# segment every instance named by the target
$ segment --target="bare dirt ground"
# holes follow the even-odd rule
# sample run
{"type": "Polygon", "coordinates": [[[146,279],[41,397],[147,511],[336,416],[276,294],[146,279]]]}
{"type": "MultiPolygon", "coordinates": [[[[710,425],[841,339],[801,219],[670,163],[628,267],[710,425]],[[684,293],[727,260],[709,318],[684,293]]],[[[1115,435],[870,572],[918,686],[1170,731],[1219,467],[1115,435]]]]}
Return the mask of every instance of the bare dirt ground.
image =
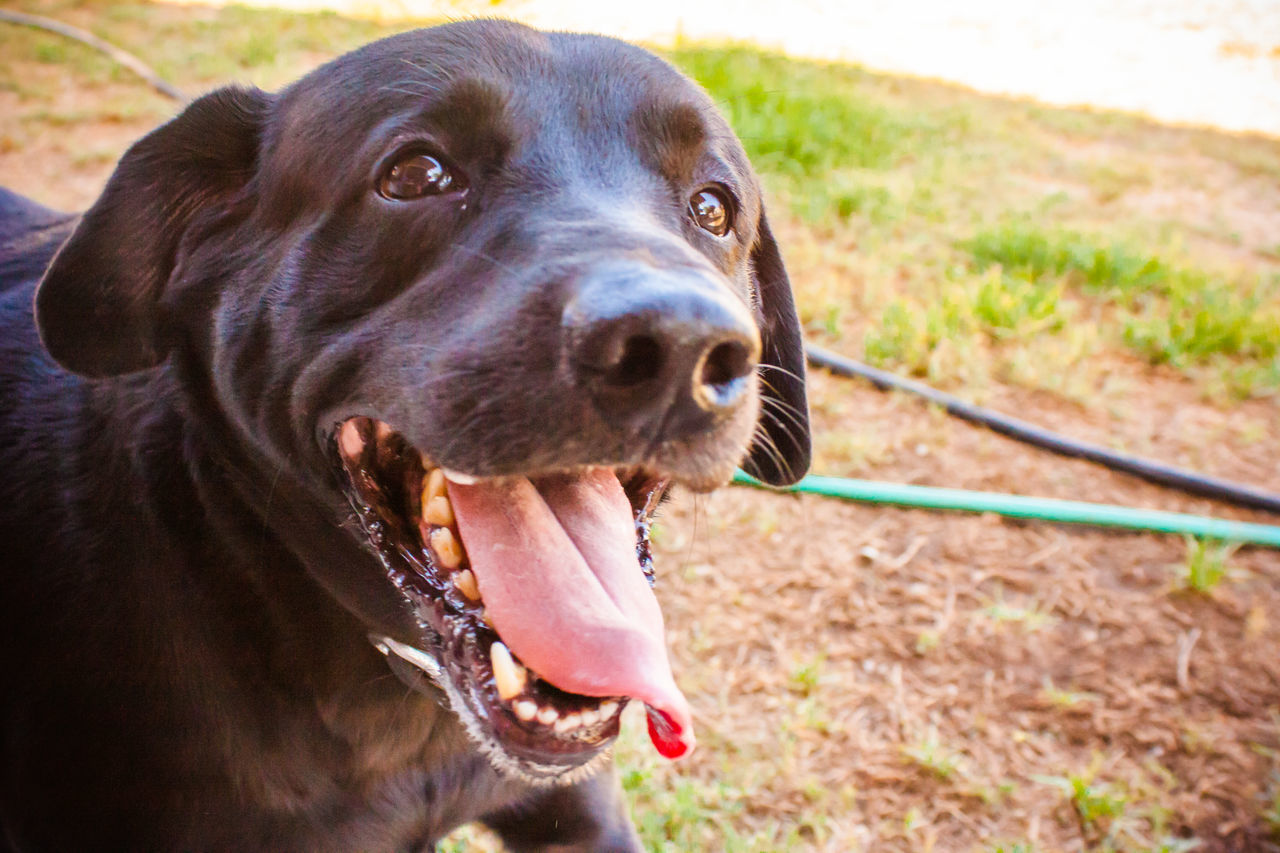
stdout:
{"type": "MultiPolygon", "coordinates": [[[[1171,835],[1195,835],[1204,850],[1270,850],[1270,828],[1259,817],[1275,779],[1280,668],[1275,652],[1280,636],[1280,560],[1273,551],[1240,551],[1233,561],[1240,575],[1205,597],[1181,591],[1176,581],[1186,546],[1176,539],[1014,523],[995,518],[936,514],[731,490],[681,503],[671,523],[679,532],[663,549],[662,596],[703,724],[726,742],[766,746],[790,734],[787,772],[832,792],[849,791],[848,811],[830,823],[818,849],[971,850],[1000,839],[1024,839],[1045,850],[1102,849],[1103,832],[1082,826],[1075,808],[1040,777],[1077,775],[1121,786],[1129,819],[1156,820],[1171,835]],[[820,706],[820,724],[802,724],[806,700],[820,706]],[[903,819],[915,809],[921,829],[911,830],[903,819]],[[817,669],[811,681],[795,674],[807,665],[817,669]]],[[[818,428],[837,431],[852,422],[879,424],[891,460],[862,472],[874,478],[1113,502],[1246,517],[1075,463],[1055,459],[921,409],[916,401],[859,390],[816,376],[819,395],[843,400],[839,416],[819,412],[818,428]]],[[[1148,447],[1158,458],[1198,460],[1201,468],[1279,488],[1275,428],[1246,457],[1225,449],[1221,414],[1177,400],[1181,395],[1152,376],[1159,405],[1134,420],[1107,424],[1106,433],[1148,447]]],[[[1086,436],[1100,426],[1052,402],[1012,394],[1005,402],[1033,420],[1086,436]]],[[[754,806],[765,813],[805,812],[804,797],[764,785],[754,806]]],[[[1155,849],[1149,837],[1118,849],[1155,849]]],[[[1274,408],[1254,413],[1274,425],[1274,408]]]]}

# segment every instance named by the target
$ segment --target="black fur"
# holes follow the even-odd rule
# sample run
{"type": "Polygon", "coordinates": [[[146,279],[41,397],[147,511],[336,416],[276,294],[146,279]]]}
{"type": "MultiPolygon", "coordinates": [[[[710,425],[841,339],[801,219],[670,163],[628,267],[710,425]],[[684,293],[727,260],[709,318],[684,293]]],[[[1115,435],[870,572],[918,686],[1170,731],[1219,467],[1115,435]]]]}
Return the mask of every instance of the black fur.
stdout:
{"type": "Polygon", "coordinates": [[[703,93],[654,56],[607,38],[546,34],[491,20],[407,33],[343,56],[277,95],[232,88],[209,94],[129,149],[94,206],[77,221],[0,190],[0,618],[7,631],[1,661],[0,844],[16,850],[421,850],[462,822],[484,820],[514,849],[638,849],[614,773],[605,772],[566,788],[536,789],[497,773],[473,747],[453,714],[400,684],[365,637],[370,630],[416,642],[419,628],[356,527],[336,482],[331,440],[335,423],[356,413],[387,420],[441,464],[482,475],[552,470],[587,464],[647,464],[697,489],[721,483],[755,435],[744,465],[770,483],[790,482],[808,467],[808,436],[799,330],[788,283],[743,150],[703,93]],[[753,390],[730,414],[679,432],[658,417],[639,435],[606,415],[566,358],[562,316],[586,280],[617,262],[670,282],[689,273],[692,288],[757,309],[766,389],[762,415],[753,390]],[[381,168],[406,145],[419,145],[451,163],[469,184],[466,194],[394,203],[374,191],[381,168]],[[688,194],[711,182],[734,194],[736,229],[718,241],[689,220],[688,194]]]}

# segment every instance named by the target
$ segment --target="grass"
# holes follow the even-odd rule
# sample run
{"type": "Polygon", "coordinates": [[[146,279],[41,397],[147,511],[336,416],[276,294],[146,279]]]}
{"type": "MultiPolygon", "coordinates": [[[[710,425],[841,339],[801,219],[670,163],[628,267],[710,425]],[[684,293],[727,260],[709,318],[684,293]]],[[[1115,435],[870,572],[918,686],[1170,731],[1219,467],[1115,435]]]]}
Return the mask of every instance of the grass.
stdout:
{"type": "Polygon", "coordinates": [[[1224,543],[1196,537],[1186,537],[1186,557],[1180,573],[1180,580],[1183,587],[1190,591],[1201,594],[1211,594],[1221,582],[1233,573],[1229,560],[1239,547],[1238,543],[1224,543]]]}
{"type": "MultiPolygon", "coordinates": [[[[1004,274],[1001,289],[1007,293],[1051,291],[1070,286],[1091,294],[1105,305],[1120,308],[1116,320],[1123,342],[1155,363],[1166,362],[1179,366],[1202,364],[1216,356],[1231,356],[1272,364],[1280,350],[1280,275],[1233,280],[1198,269],[1176,266],[1156,254],[1148,254],[1120,244],[1104,244],[1075,232],[1047,231],[1025,223],[1009,223],[983,231],[962,244],[978,270],[997,268],[1004,274]]],[[[1034,315],[1013,317],[1022,324],[1035,319],[1034,315]]],[[[1057,312],[1050,306],[1049,317],[1057,312]]]]}
{"type": "Polygon", "coordinates": [[[902,753],[905,759],[937,778],[945,781],[963,773],[966,766],[966,760],[962,753],[948,747],[940,741],[936,728],[930,730],[921,738],[902,747],[902,753]]]}

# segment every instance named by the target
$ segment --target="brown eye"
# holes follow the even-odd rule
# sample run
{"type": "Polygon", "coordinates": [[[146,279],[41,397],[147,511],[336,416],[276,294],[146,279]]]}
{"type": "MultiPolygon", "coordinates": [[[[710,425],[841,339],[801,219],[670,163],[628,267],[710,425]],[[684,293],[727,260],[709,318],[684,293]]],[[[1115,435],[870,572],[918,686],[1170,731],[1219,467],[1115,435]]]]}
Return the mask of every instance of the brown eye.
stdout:
{"type": "Polygon", "coordinates": [[[432,195],[438,195],[461,189],[462,185],[453,172],[434,156],[420,152],[401,157],[385,172],[379,183],[379,193],[390,200],[410,200],[432,195]]]}
{"type": "Polygon", "coordinates": [[[730,204],[724,193],[718,190],[708,188],[695,193],[690,199],[689,211],[693,219],[701,228],[718,237],[726,236],[732,226],[732,218],[730,204]]]}

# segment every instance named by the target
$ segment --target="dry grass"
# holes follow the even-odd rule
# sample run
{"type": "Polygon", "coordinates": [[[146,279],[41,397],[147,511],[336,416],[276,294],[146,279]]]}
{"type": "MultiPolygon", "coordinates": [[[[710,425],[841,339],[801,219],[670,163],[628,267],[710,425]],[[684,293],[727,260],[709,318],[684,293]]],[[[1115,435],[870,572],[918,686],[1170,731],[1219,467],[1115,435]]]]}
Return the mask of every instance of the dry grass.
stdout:
{"type": "MultiPolygon", "coordinates": [[[[676,500],[657,530],[660,584],[678,675],[694,704],[702,747],[687,763],[660,763],[633,724],[619,752],[638,821],[653,850],[1188,850],[1280,850],[1280,555],[1259,548],[1220,552],[1171,538],[1116,534],[730,490],[676,500]]],[[[1280,144],[1264,138],[1172,129],[1125,117],[981,96],[939,84],[736,52],[686,50],[676,53],[730,109],[763,164],[809,334],[853,355],[877,350],[884,363],[919,372],[972,398],[1081,437],[1280,490],[1280,363],[1260,346],[1181,360],[1155,358],[1126,338],[1126,316],[1158,320],[1178,307],[1166,293],[1136,307],[1078,270],[1047,268],[1010,284],[1007,266],[983,269],[966,242],[1014,223],[1050,237],[1067,234],[1097,250],[1157,259],[1194,298],[1216,287],[1231,300],[1255,288],[1258,310],[1239,314],[1239,330],[1272,317],[1280,258],[1280,144]]],[[[818,472],[1252,517],[1017,446],[904,399],[824,376],[812,377],[818,472]]],[[[93,56],[41,36],[1,29],[0,181],[64,209],[89,203],[123,147],[173,108],[93,56]]],[[[28,0],[18,5],[88,26],[141,55],[193,92],[233,78],[273,86],[388,28],[333,16],[28,0]]]]}

